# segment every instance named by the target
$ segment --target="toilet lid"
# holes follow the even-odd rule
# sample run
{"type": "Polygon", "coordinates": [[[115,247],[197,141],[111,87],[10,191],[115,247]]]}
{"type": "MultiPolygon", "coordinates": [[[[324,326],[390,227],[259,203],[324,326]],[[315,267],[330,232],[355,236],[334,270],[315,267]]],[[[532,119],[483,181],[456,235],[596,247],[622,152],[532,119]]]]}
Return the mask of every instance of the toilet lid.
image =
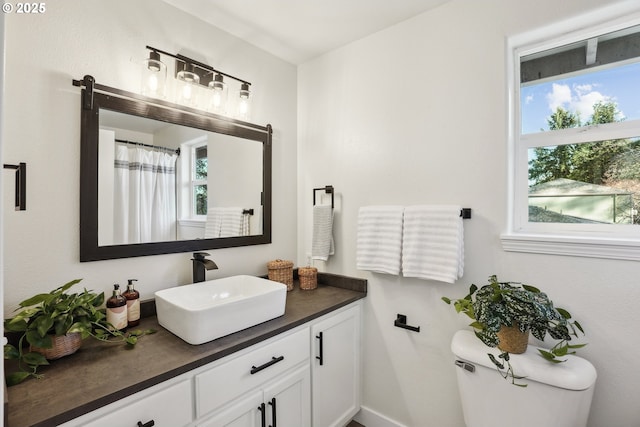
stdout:
{"type": "MultiPolygon", "coordinates": [[[[524,354],[510,354],[510,361],[516,375],[526,377],[526,379],[569,390],[585,390],[594,384],[597,376],[595,368],[589,361],[574,355],[568,355],[559,359],[567,361],[556,364],[546,360],[541,356],[536,347],[530,345],[524,354]]],[[[460,330],[454,336],[451,343],[451,350],[457,358],[493,369],[497,369],[486,354],[490,353],[497,357],[501,353],[500,349],[488,347],[478,339],[472,331],[466,330],[460,330]]]]}

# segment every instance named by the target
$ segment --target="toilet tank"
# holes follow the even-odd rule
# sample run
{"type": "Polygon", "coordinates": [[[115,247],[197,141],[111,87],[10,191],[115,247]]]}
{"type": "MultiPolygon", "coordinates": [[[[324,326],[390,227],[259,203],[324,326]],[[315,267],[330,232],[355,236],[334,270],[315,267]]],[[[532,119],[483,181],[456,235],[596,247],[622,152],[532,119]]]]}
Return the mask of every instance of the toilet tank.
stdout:
{"type": "Polygon", "coordinates": [[[542,358],[535,347],[531,346],[521,355],[511,354],[510,358],[515,375],[527,377],[516,382],[527,384],[527,387],[518,387],[511,384],[511,378],[505,380],[496,370],[486,353],[491,353],[497,357],[501,352],[497,349],[488,347],[479,340],[472,331],[462,330],[454,335],[451,345],[457,367],[456,372],[466,427],[584,427],[587,423],[596,377],[596,370],[590,362],[577,356],[569,355],[563,358],[566,362],[558,364],[551,363],[542,358]]]}

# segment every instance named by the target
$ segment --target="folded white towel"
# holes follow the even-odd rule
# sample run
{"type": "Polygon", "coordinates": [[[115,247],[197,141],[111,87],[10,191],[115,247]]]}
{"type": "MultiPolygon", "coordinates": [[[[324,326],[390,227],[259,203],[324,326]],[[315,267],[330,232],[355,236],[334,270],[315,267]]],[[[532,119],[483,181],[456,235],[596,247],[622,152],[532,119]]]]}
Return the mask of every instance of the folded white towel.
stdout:
{"type": "Polygon", "coordinates": [[[453,283],[463,275],[464,263],[464,244],[462,219],[460,215],[461,207],[452,205],[425,205],[421,206],[407,206],[404,211],[404,224],[402,254],[402,269],[404,277],[414,277],[453,283]]]}
{"type": "Polygon", "coordinates": [[[332,231],[333,221],[333,208],[329,205],[317,205],[313,207],[313,222],[312,245],[311,255],[312,259],[326,261],[330,255],[334,255],[334,243],[332,231]]]}
{"type": "Polygon", "coordinates": [[[358,217],[357,238],[357,269],[396,275],[400,274],[402,241],[403,211],[403,206],[368,206],[360,208],[358,217]]]}

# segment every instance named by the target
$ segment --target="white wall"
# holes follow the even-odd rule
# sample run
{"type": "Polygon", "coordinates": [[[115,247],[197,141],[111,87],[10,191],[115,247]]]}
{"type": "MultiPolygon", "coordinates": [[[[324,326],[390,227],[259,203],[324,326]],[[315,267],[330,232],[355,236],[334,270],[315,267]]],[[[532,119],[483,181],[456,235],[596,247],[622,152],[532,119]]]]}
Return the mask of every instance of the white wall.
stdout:
{"type": "Polygon", "coordinates": [[[312,188],[332,184],[337,192],[335,231],[336,253],[326,264],[316,265],[323,270],[365,278],[369,280],[369,295],[365,301],[364,330],[364,406],[408,427],[462,427],[463,423],[449,342],[454,332],[469,323],[441,301],[440,296],[463,296],[471,283],[485,284],[488,276],[495,273],[502,279],[528,282],[546,289],[558,304],[570,310],[586,329],[588,345],[581,354],[595,365],[599,373],[589,426],[627,427],[638,423],[640,416],[636,390],[638,377],[633,370],[640,345],[635,329],[640,315],[631,305],[640,298],[637,263],[633,262],[503,252],[499,237],[507,224],[507,139],[506,37],[609,3],[601,0],[476,1],[454,0],[438,8],[301,65],[298,70],[298,159],[301,166],[298,175],[298,262],[304,263],[311,244],[312,188]],[[473,208],[473,218],[465,221],[465,276],[454,285],[356,271],[356,223],[358,207],[375,204],[418,204],[451,203],[473,208]],[[409,323],[422,326],[418,335],[392,326],[397,313],[407,314],[409,323]]]}
{"type": "MultiPolygon", "coordinates": [[[[273,156],[274,207],[272,244],[210,251],[220,270],[208,272],[208,279],[243,273],[266,274],[266,263],[274,258],[295,259],[296,229],[290,225],[296,221],[296,187],[291,171],[296,159],[296,67],[184,13],[161,1],[147,0],[82,0],[57,0],[46,4],[48,10],[42,15],[6,15],[7,60],[3,141],[3,156],[6,163],[26,162],[28,170],[27,193],[27,212],[4,209],[4,306],[8,316],[19,301],[36,293],[48,291],[72,279],[83,278],[82,286],[99,291],[112,289],[113,282],[123,284],[127,278],[137,278],[143,299],[152,297],[155,290],[191,282],[191,254],[187,253],[84,263],[79,263],[79,230],[80,89],[70,83],[90,73],[99,83],[135,92],[139,90],[139,67],[135,62],[148,56],[146,44],[173,53],[181,53],[252,82],[255,98],[252,121],[261,124],[271,123],[274,127],[273,156]]],[[[3,179],[4,206],[12,206],[13,182],[3,179]]]]}

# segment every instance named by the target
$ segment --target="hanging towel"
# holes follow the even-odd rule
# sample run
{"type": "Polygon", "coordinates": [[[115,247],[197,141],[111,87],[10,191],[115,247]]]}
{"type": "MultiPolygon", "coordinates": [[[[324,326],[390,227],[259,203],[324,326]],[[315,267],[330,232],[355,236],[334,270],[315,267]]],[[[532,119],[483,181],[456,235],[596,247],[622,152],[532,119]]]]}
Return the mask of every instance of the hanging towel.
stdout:
{"type": "Polygon", "coordinates": [[[462,276],[464,264],[463,223],[460,213],[461,209],[459,206],[447,205],[423,205],[421,206],[407,206],[404,211],[404,223],[402,255],[402,268],[404,276],[453,283],[462,276]]]}
{"type": "Polygon", "coordinates": [[[334,255],[334,243],[332,231],[333,221],[333,208],[329,205],[317,205],[313,207],[313,223],[312,244],[311,255],[312,259],[326,261],[330,255],[334,255]]]}
{"type": "Polygon", "coordinates": [[[402,241],[403,215],[403,206],[366,206],[359,209],[357,232],[357,269],[396,275],[400,274],[402,241]]]}
{"type": "Polygon", "coordinates": [[[251,214],[247,213],[246,212],[245,214],[243,209],[242,229],[241,235],[244,236],[249,236],[250,234],[250,218],[251,214]]]}
{"type": "Polygon", "coordinates": [[[243,231],[243,222],[244,220],[243,209],[238,207],[219,207],[217,208],[209,207],[207,211],[207,220],[205,226],[205,238],[232,237],[241,236],[243,231]]]}

